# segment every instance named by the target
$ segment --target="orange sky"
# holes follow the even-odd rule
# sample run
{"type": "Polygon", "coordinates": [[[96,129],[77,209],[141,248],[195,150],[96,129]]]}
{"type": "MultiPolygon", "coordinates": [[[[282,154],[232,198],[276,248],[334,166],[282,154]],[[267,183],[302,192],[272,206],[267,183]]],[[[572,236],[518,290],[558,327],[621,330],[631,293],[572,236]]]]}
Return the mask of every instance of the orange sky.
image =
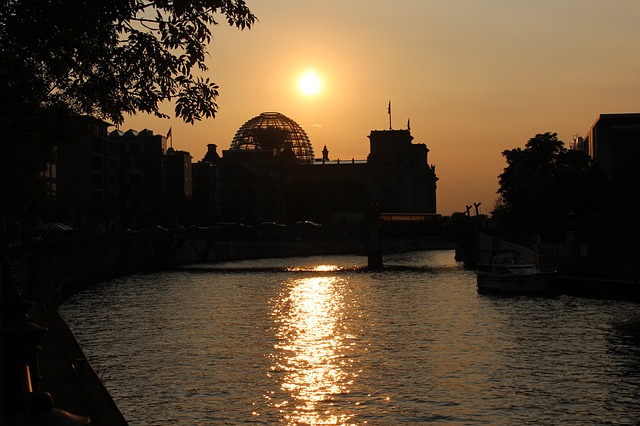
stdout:
{"type": "MultiPolygon", "coordinates": [[[[253,29],[242,31],[227,27],[224,18],[214,30],[208,76],[220,85],[219,112],[215,119],[187,125],[176,119],[163,120],[139,114],[125,120],[123,130],[148,128],[162,135],[171,127],[174,148],[189,151],[197,162],[203,157],[208,143],[217,143],[219,152],[228,148],[236,131],[245,121],[265,111],[279,111],[296,121],[307,131],[317,156],[326,144],[331,159],[365,159],[369,149],[367,136],[371,130],[388,129],[387,102],[392,101],[392,128],[406,128],[409,118],[414,142],[427,144],[438,178],[438,213],[446,214],[465,210],[465,205],[481,201],[480,213],[489,213],[495,202],[497,178],[505,166],[501,151],[523,145],[537,133],[554,132],[567,144],[575,133],[584,134],[600,113],[640,112],[640,2],[636,0],[374,0],[328,0],[320,2],[293,0],[246,0],[259,21],[253,29]],[[302,94],[296,80],[308,69],[314,69],[322,80],[322,89],[315,97],[302,94]]],[[[172,105],[166,105],[165,112],[172,114],[172,105]]]]}

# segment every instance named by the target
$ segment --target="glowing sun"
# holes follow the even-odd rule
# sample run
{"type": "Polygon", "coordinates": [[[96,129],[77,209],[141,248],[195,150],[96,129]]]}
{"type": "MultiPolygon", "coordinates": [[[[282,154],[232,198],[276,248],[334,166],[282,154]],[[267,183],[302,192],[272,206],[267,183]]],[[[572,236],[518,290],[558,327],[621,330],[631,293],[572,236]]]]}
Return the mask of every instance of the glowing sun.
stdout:
{"type": "Polygon", "coordinates": [[[321,81],[318,75],[313,71],[306,71],[300,78],[298,84],[299,88],[305,95],[312,96],[317,94],[321,89],[321,81]]]}

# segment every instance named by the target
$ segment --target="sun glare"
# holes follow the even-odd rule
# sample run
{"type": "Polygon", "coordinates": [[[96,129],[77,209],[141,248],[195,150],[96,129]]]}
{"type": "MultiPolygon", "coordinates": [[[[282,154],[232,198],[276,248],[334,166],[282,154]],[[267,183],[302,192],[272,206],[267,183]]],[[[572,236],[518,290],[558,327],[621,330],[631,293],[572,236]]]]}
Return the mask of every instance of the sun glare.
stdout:
{"type": "Polygon", "coordinates": [[[313,71],[307,71],[299,78],[299,87],[302,92],[306,95],[311,96],[316,95],[321,89],[321,81],[318,75],[313,71]]]}

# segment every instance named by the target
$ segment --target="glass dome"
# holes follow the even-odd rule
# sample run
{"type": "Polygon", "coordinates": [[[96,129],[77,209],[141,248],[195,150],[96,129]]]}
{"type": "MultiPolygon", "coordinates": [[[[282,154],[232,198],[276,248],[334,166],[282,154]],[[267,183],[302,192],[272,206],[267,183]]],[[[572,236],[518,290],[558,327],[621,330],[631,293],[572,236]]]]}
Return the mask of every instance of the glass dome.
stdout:
{"type": "Polygon", "coordinates": [[[282,114],[277,112],[264,112],[244,123],[236,133],[231,144],[230,150],[257,150],[274,149],[280,152],[286,147],[290,145],[297,159],[303,163],[312,163],[314,159],[314,152],[308,136],[298,123],[282,114]]]}

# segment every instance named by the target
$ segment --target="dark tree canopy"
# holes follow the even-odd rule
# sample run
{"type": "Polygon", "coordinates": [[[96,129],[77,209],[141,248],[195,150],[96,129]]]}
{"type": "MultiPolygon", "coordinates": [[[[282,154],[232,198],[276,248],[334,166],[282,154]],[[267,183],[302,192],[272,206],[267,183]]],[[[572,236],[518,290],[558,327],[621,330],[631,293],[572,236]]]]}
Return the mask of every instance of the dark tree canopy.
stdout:
{"type": "Polygon", "coordinates": [[[39,184],[38,175],[53,152],[53,147],[82,137],[77,116],[89,116],[116,124],[122,123],[125,115],[140,112],[169,117],[160,108],[166,100],[175,104],[175,115],[188,123],[214,116],[217,111],[218,86],[208,78],[201,77],[206,68],[207,45],[212,39],[211,29],[218,19],[225,19],[229,25],[242,29],[251,27],[257,20],[242,0],[5,0],[0,5],[0,129],[2,154],[0,158],[0,212],[14,211],[21,215],[25,206],[32,204],[39,184]]]}
{"type": "Polygon", "coordinates": [[[555,235],[566,227],[570,215],[584,217],[598,207],[601,191],[599,176],[596,170],[590,163],[588,156],[581,151],[567,150],[555,133],[538,134],[528,141],[524,149],[518,148],[502,152],[507,162],[507,166],[499,177],[499,199],[493,214],[501,223],[514,230],[525,232],[535,232],[546,235],[555,235]]]}
{"type": "Polygon", "coordinates": [[[0,7],[0,80],[4,101],[1,118],[10,122],[35,109],[65,109],[78,114],[104,118],[117,124],[123,121],[124,113],[144,112],[166,117],[159,107],[162,101],[175,101],[175,115],[188,122],[214,116],[217,108],[215,101],[218,87],[209,79],[194,75],[193,70],[205,71],[207,45],[211,39],[211,26],[217,24],[216,15],[222,15],[229,24],[242,29],[252,26],[256,19],[243,0],[53,0],[49,1],[5,0],[0,7]]]}

